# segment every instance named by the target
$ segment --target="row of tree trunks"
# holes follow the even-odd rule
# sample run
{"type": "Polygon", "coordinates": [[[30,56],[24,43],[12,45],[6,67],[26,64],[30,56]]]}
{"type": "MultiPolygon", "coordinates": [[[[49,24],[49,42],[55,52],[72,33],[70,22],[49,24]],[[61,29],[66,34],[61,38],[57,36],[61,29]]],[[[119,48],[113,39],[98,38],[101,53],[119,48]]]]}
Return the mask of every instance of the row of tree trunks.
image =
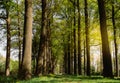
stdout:
{"type": "MultiPolygon", "coordinates": [[[[46,57],[46,45],[47,41],[46,40],[47,34],[47,30],[46,25],[47,27],[46,18],[47,20],[46,15],[46,8],[47,0],[42,0],[42,15],[41,28],[40,41],[39,47],[39,51],[37,61],[37,63],[36,68],[37,66],[36,70],[36,74],[39,76],[43,74],[43,67],[44,69],[43,65],[44,57],[46,57]]],[[[44,64],[45,66],[45,63],[44,64]]]]}
{"type": "Polygon", "coordinates": [[[47,5],[48,5],[49,1],[50,0],[42,0],[42,14],[41,29],[40,39],[39,48],[37,60],[36,69],[36,74],[37,76],[44,75],[45,75],[54,71],[52,70],[54,69],[53,66],[50,65],[53,65],[52,62],[53,64],[52,60],[54,60],[51,54],[51,50],[52,52],[50,45],[51,40],[50,35],[51,37],[51,31],[50,27],[51,23],[51,19],[52,17],[49,11],[50,11],[50,10],[47,5]]]}
{"type": "Polygon", "coordinates": [[[67,47],[67,51],[65,48],[64,52],[65,51],[64,59],[65,73],[70,75],[71,74],[77,75],[77,74],[81,75],[82,74],[81,63],[82,65],[81,60],[81,56],[82,58],[81,53],[81,30],[80,19],[81,21],[80,16],[80,11],[79,0],[77,0],[77,5],[75,0],[74,1],[70,0],[70,1],[73,5],[74,9],[74,17],[73,18],[75,19],[71,20],[70,21],[69,19],[70,23],[68,21],[67,23],[69,24],[67,25],[73,29],[70,29],[74,31],[69,32],[67,45],[66,49],[67,47]],[[76,8],[77,6],[78,22],[77,20],[78,26],[78,32],[77,34],[76,28],[76,8]],[[76,43],[77,38],[76,40],[76,38],[78,34],[78,43],[77,41],[76,43]],[[78,48],[77,48],[76,44],[77,46],[77,42],[78,44],[78,48]],[[71,26],[72,26],[74,27],[72,28],[71,26]],[[73,21],[73,25],[72,22],[73,21]],[[69,25],[70,24],[71,23],[71,25],[69,25]],[[78,55],[77,53],[78,51],[78,55]],[[67,62],[66,60],[67,58],[67,62]]]}
{"type": "MultiPolygon", "coordinates": [[[[81,67],[82,63],[81,58],[82,54],[81,49],[81,26],[80,22],[81,18],[80,15],[80,11],[79,0],[77,0],[77,4],[76,5],[76,0],[72,1],[72,0],[69,1],[73,2],[74,12],[73,26],[72,33],[68,34],[67,44],[64,49],[65,53],[64,59],[65,73],[77,75],[77,74],[81,75],[82,73],[82,69],[81,67]],[[77,34],[76,25],[76,7],[77,5],[78,15],[78,48],[77,50],[77,45],[76,43],[77,39],[76,32],[77,34]],[[77,54],[78,51],[78,56],[77,54]]],[[[51,22],[51,17],[48,16],[48,10],[47,6],[48,0],[42,0],[42,13],[41,30],[40,39],[39,48],[36,66],[36,74],[37,76],[49,74],[47,73],[53,73],[56,63],[55,65],[56,60],[54,56],[52,56],[51,48],[50,44],[51,40],[50,38],[51,34],[50,26],[51,22]]],[[[25,17],[24,24],[23,51],[23,56],[21,57],[21,37],[20,27],[19,22],[20,24],[19,15],[19,10],[18,13],[18,28],[19,34],[18,32],[19,40],[19,69],[22,68],[21,72],[21,76],[23,79],[27,79],[31,78],[31,64],[32,46],[32,0],[25,0],[25,17]],[[22,61],[21,59],[22,57],[22,61]]],[[[98,4],[100,19],[100,27],[102,43],[103,64],[103,76],[106,77],[113,77],[112,66],[111,56],[109,46],[107,30],[106,21],[106,17],[104,0],[98,0],[98,4]]],[[[90,45],[89,32],[89,28],[88,7],[87,0],[85,0],[85,34],[86,34],[84,46],[84,67],[84,71],[86,71],[88,76],[90,76],[90,70],[91,72],[90,65],[90,45]],[[87,65],[85,62],[87,59],[87,65]],[[85,57],[85,54],[86,55],[88,56],[85,57]],[[86,69],[85,67],[86,65],[87,67],[86,69]],[[86,49],[85,47],[86,45],[86,49]]],[[[7,44],[6,61],[6,65],[5,72],[6,76],[9,76],[10,74],[10,66],[9,68],[10,62],[10,50],[11,46],[10,44],[11,40],[10,27],[10,22],[9,11],[10,10],[6,9],[7,19],[6,17],[7,29],[7,44]]],[[[116,64],[116,76],[120,75],[119,74],[118,66],[118,62],[117,58],[118,58],[117,54],[118,54],[116,34],[117,33],[116,30],[115,18],[114,11],[114,3],[112,3],[112,21],[114,30],[114,40],[116,64]]]]}

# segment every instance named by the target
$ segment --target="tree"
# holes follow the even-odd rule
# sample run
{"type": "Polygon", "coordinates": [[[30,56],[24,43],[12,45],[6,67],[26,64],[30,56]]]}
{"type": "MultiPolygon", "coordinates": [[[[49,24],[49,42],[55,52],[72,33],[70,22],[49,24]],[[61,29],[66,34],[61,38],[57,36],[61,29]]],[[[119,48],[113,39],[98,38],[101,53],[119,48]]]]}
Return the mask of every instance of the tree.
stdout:
{"type": "Polygon", "coordinates": [[[119,67],[118,62],[118,53],[117,40],[117,31],[115,17],[115,4],[114,3],[116,2],[112,1],[112,17],[113,31],[114,37],[114,41],[115,55],[115,59],[116,69],[115,67],[116,71],[116,76],[119,76],[119,68],[118,65],[119,67]]]}
{"type": "Polygon", "coordinates": [[[89,41],[90,43],[89,39],[90,41],[89,36],[89,25],[88,12],[88,4],[87,0],[85,0],[84,4],[85,2],[85,26],[86,40],[86,54],[87,58],[86,56],[87,62],[87,75],[90,76],[90,50],[89,41]]]}
{"type": "Polygon", "coordinates": [[[73,7],[74,5],[74,22],[73,26],[74,26],[73,32],[74,44],[74,73],[76,76],[77,72],[77,60],[76,47],[76,0],[74,0],[73,7]]]}
{"type": "Polygon", "coordinates": [[[22,66],[21,75],[22,79],[27,79],[31,78],[31,54],[32,48],[31,50],[32,46],[32,0],[25,0],[25,10],[24,25],[24,35],[23,44],[24,42],[23,46],[24,44],[23,48],[24,46],[23,51],[23,59],[22,66]]]}
{"type": "Polygon", "coordinates": [[[77,4],[78,14],[78,74],[81,75],[82,74],[81,63],[81,21],[80,23],[81,20],[80,11],[80,7],[79,3],[80,5],[79,0],[77,0],[77,4]]]}
{"type": "Polygon", "coordinates": [[[10,44],[11,40],[10,27],[10,23],[9,10],[5,11],[7,12],[7,21],[6,19],[7,23],[7,46],[6,59],[6,66],[5,70],[6,76],[9,76],[10,74],[10,66],[9,68],[10,62],[10,51],[11,45],[10,44]]]}
{"type": "Polygon", "coordinates": [[[39,47],[39,51],[37,59],[36,73],[36,75],[40,76],[41,75],[44,73],[45,75],[46,73],[46,63],[47,51],[46,53],[47,47],[46,49],[47,45],[47,0],[42,0],[42,15],[41,28],[40,40],[39,47]]]}
{"type": "Polygon", "coordinates": [[[6,55],[6,60],[5,71],[5,75],[8,76],[10,75],[10,51],[11,47],[10,42],[11,44],[11,39],[10,26],[10,19],[9,12],[10,6],[7,4],[11,2],[10,1],[1,1],[4,3],[3,7],[5,8],[6,12],[6,16],[2,18],[5,20],[6,20],[7,30],[7,42],[6,55]]]}
{"type": "Polygon", "coordinates": [[[106,77],[111,77],[109,78],[113,77],[112,66],[111,56],[109,48],[108,36],[107,32],[106,19],[105,4],[104,0],[98,0],[99,15],[100,25],[101,36],[102,42],[102,47],[103,61],[103,76],[106,77]]]}

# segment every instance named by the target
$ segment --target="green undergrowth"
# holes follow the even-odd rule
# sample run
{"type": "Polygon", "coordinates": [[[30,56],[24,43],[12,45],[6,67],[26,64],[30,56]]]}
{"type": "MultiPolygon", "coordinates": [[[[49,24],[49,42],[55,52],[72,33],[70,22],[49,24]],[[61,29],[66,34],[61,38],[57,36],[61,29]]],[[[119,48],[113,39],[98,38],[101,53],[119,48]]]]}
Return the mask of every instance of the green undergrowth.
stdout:
{"type": "Polygon", "coordinates": [[[8,77],[4,76],[0,76],[0,83],[16,83],[17,81],[17,77],[9,76],[8,77]]]}
{"type": "Polygon", "coordinates": [[[46,75],[48,76],[34,77],[32,79],[28,80],[22,80],[24,81],[19,80],[15,77],[8,77],[0,76],[0,83],[120,83],[120,78],[108,79],[110,78],[104,78],[101,76],[93,76],[89,77],[85,76],[80,76],[66,75],[46,75]]]}

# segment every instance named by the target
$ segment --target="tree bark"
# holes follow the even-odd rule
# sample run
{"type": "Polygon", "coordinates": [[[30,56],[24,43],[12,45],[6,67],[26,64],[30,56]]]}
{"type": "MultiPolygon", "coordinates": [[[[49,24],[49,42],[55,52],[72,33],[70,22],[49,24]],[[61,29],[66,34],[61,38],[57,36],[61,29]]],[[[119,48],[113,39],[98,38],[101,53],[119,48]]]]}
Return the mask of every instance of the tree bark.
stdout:
{"type": "Polygon", "coordinates": [[[86,48],[87,62],[87,75],[90,76],[90,69],[91,71],[90,66],[90,48],[89,41],[90,43],[89,39],[90,41],[89,36],[89,28],[88,15],[88,5],[87,0],[85,0],[85,26],[86,40],[86,48]]]}
{"type": "MultiPolygon", "coordinates": [[[[71,60],[70,65],[70,70],[72,75],[74,75],[74,44],[73,35],[73,31],[71,29],[70,36],[70,62],[71,60]]],[[[71,21],[69,22],[71,22],[70,26],[74,25],[72,23],[72,18],[71,21]]]]}
{"type": "Polygon", "coordinates": [[[68,74],[68,52],[66,44],[64,47],[64,67],[63,65],[64,69],[64,73],[67,74],[68,74]]]}
{"type": "Polygon", "coordinates": [[[84,75],[86,75],[86,43],[84,39],[84,75]]]}
{"type": "Polygon", "coordinates": [[[74,0],[74,27],[73,31],[74,43],[74,73],[76,76],[77,72],[77,61],[76,48],[76,16],[75,18],[76,11],[75,13],[76,7],[76,3],[75,5],[76,0],[74,0]]]}
{"type": "Polygon", "coordinates": [[[68,70],[67,74],[70,75],[71,71],[70,73],[70,62],[71,64],[70,59],[70,33],[68,36],[68,47],[67,45],[68,52],[67,50],[68,54],[67,52],[68,57],[67,61],[68,59],[68,70]]]}
{"type": "Polygon", "coordinates": [[[47,31],[47,48],[46,46],[47,50],[47,71],[46,69],[48,75],[50,72],[49,71],[51,70],[51,66],[49,65],[53,65],[51,63],[51,15],[50,17],[47,22],[48,22],[47,25],[48,23],[47,28],[48,26],[47,31]]]}
{"type": "Polygon", "coordinates": [[[78,15],[78,74],[81,75],[82,74],[81,63],[81,21],[80,23],[81,18],[80,13],[80,9],[79,0],[77,0],[78,5],[77,3],[78,15]]]}
{"type": "Polygon", "coordinates": [[[47,0],[42,0],[42,18],[41,25],[42,23],[41,27],[40,42],[39,47],[39,51],[37,59],[37,63],[36,74],[37,75],[39,76],[43,74],[46,74],[47,70],[46,72],[47,68],[46,70],[47,65],[46,60],[47,62],[47,57],[49,56],[47,52],[48,46],[47,47],[48,39],[47,41],[48,37],[48,33],[47,35],[48,28],[47,23],[48,19],[47,21],[47,9],[48,11],[47,6],[47,0]]]}
{"type": "Polygon", "coordinates": [[[11,43],[10,45],[11,41],[11,37],[10,28],[10,23],[9,10],[6,10],[7,16],[6,15],[7,19],[6,18],[7,26],[7,45],[6,58],[6,62],[5,71],[5,75],[8,76],[10,75],[10,53],[11,43]]]}
{"type": "Polygon", "coordinates": [[[101,35],[102,43],[102,47],[103,61],[103,75],[104,77],[108,77],[112,78],[113,77],[112,66],[111,56],[109,47],[108,36],[107,31],[106,20],[106,16],[105,7],[104,0],[98,0],[99,16],[100,14],[99,20],[100,18],[100,27],[101,35]]]}
{"type": "Polygon", "coordinates": [[[32,47],[32,0],[25,0],[25,10],[24,25],[24,41],[23,39],[24,43],[23,41],[24,45],[23,54],[24,52],[23,57],[22,70],[21,75],[22,79],[30,79],[31,77],[31,57],[32,53],[31,55],[32,47]]]}

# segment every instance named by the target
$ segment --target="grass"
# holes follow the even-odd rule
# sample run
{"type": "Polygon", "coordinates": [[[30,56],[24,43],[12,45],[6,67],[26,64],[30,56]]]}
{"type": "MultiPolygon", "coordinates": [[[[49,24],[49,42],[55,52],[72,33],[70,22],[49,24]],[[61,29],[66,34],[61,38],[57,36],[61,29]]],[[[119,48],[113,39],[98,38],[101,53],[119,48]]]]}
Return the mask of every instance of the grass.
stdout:
{"type": "Polygon", "coordinates": [[[3,77],[5,76],[1,77],[0,78],[0,83],[120,83],[120,79],[116,78],[112,79],[104,78],[101,76],[93,76],[89,77],[85,76],[77,76],[63,75],[49,75],[47,76],[35,77],[30,80],[26,80],[28,81],[24,80],[22,81],[17,79],[14,77],[3,77]]]}

